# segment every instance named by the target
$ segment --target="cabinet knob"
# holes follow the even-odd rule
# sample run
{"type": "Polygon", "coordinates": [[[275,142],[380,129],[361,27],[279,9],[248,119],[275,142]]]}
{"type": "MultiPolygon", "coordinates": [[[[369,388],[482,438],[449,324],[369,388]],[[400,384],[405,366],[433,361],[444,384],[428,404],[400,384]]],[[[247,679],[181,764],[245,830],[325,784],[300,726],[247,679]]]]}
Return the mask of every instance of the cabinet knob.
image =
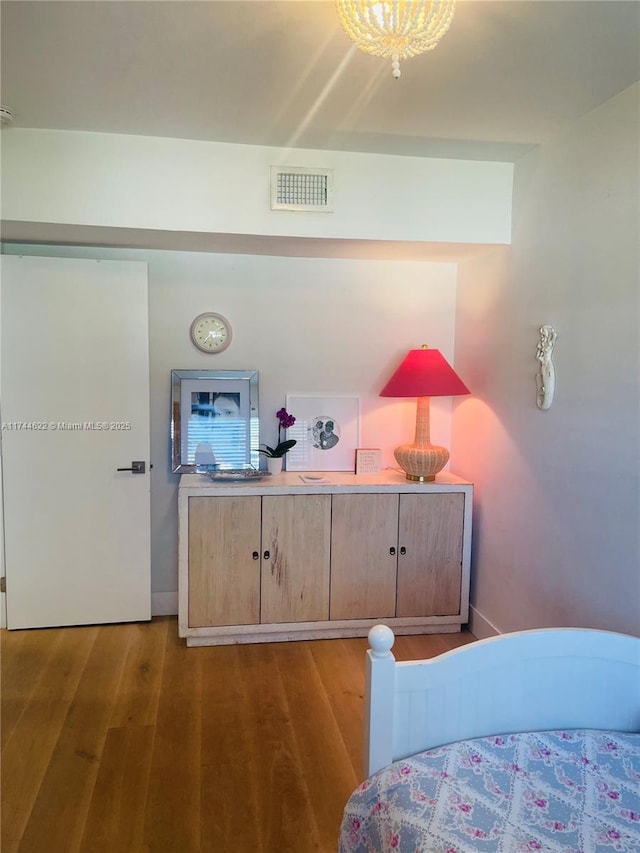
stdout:
{"type": "Polygon", "coordinates": [[[263,559],[265,560],[269,560],[270,556],[270,552],[267,550],[266,550],[263,555],[263,559]]]}
{"type": "Polygon", "coordinates": [[[253,560],[258,560],[259,558],[259,552],[257,551],[253,551],[252,556],[253,560]]]}
{"type": "Polygon", "coordinates": [[[396,554],[396,548],[392,546],[389,550],[390,555],[393,556],[396,554]]]}
{"type": "Polygon", "coordinates": [[[400,549],[400,553],[401,555],[405,555],[406,553],[406,547],[402,546],[400,549]]]}

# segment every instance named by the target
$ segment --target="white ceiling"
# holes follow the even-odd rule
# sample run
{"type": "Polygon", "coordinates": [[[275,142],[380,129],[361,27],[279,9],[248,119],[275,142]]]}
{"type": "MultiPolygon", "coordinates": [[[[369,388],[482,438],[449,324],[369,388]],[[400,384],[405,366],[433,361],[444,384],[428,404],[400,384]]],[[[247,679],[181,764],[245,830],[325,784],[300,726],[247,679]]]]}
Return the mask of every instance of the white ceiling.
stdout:
{"type": "Polygon", "coordinates": [[[138,134],[278,146],[510,161],[640,78],[640,2],[633,0],[459,0],[452,27],[435,50],[402,63],[402,78],[393,79],[389,61],[365,55],[352,46],[340,28],[332,2],[321,0],[41,0],[1,0],[1,102],[15,112],[14,126],[138,134]]]}

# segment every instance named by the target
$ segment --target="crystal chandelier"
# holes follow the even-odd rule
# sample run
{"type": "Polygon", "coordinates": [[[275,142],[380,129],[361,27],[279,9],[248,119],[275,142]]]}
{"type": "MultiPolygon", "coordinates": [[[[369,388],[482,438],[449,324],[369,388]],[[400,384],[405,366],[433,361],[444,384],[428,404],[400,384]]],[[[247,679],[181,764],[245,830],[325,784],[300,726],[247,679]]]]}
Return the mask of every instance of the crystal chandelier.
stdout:
{"type": "Polygon", "coordinates": [[[408,58],[435,48],[439,40],[448,30],[454,14],[455,0],[336,0],[337,13],[344,30],[360,49],[373,55],[392,58],[392,75],[398,79],[401,74],[399,64],[400,59],[408,58]]]}

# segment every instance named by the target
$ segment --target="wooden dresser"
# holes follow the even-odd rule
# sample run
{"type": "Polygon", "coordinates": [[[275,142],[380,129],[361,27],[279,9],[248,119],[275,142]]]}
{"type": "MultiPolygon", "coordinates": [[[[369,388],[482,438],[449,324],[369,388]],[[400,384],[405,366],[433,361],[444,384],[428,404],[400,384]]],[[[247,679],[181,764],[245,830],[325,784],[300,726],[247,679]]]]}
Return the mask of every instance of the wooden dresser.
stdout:
{"type": "Polygon", "coordinates": [[[412,483],[395,470],[373,475],[329,472],[321,484],[303,481],[304,474],[286,472],[259,480],[234,483],[213,482],[200,474],[182,474],[179,490],[179,632],[189,646],[342,637],[365,636],[371,626],[382,620],[398,634],[458,631],[468,620],[469,578],[473,486],[451,474],[439,474],[433,484],[412,483]]]}

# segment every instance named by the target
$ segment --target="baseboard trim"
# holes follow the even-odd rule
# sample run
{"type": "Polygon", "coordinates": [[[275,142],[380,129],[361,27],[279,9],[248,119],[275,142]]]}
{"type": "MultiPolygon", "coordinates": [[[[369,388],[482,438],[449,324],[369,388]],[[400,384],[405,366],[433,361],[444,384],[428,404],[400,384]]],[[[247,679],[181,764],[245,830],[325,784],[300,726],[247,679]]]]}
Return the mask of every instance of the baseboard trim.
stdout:
{"type": "Polygon", "coordinates": [[[474,606],[470,606],[469,619],[468,627],[472,634],[479,640],[499,635],[503,632],[498,629],[489,619],[478,611],[474,606]]]}
{"type": "MultiPolygon", "coordinates": [[[[468,628],[477,639],[483,639],[503,633],[485,616],[473,606],[470,606],[468,628]]],[[[178,591],[173,592],[162,592],[152,593],[151,600],[151,612],[152,616],[170,615],[178,615],[178,591]]]]}
{"type": "Polygon", "coordinates": [[[151,594],[151,616],[174,615],[178,615],[178,591],[174,592],[160,592],[151,594]]]}
{"type": "MultiPolygon", "coordinates": [[[[468,628],[477,639],[483,639],[503,633],[486,617],[474,607],[470,605],[468,628]]],[[[170,592],[151,593],[151,616],[173,615],[178,616],[178,591],[170,592]]],[[[0,629],[6,628],[6,613],[4,605],[6,596],[0,593],[0,629]]]]}

